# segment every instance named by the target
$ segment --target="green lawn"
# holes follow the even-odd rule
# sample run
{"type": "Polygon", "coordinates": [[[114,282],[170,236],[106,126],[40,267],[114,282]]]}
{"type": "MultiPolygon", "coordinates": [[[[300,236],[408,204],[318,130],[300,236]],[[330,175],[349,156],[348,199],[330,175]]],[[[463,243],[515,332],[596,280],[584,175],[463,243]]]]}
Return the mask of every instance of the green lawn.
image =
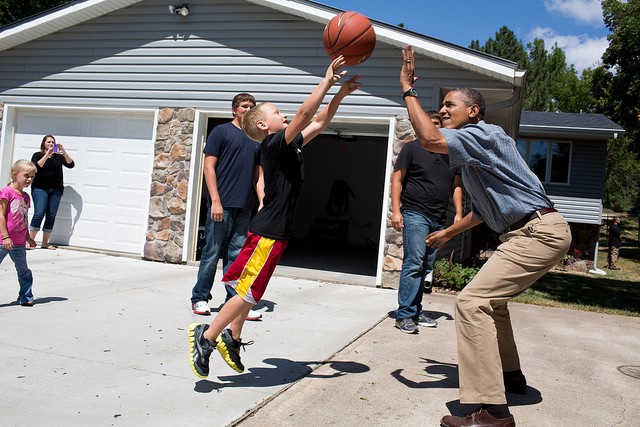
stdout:
{"type": "Polygon", "coordinates": [[[545,306],[560,307],[611,314],[640,317],[640,249],[638,239],[638,218],[623,218],[622,223],[623,230],[628,232],[624,237],[618,264],[621,270],[614,272],[603,267],[607,264],[607,254],[606,235],[600,234],[600,250],[598,256],[598,267],[607,272],[606,276],[592,274],[572,273],[553,270],[539,280],[523,294],[514,299],[514,301],[545,306]]]}

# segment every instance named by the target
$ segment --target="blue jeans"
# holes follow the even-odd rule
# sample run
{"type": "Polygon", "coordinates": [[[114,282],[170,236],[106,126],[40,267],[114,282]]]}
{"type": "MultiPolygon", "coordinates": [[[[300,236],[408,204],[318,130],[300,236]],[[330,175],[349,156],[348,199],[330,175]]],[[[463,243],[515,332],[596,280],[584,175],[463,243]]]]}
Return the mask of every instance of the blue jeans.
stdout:
{"type": "Polygon", "coordinates": [[[422,299],[424,291],[424,279],[432,271],[437,250],[427,247],[425,239],[432,232],[443,229],[443,225],[428,217],[414,211],[402,211],[404,227],[403,232],[403,244],[404,256],[398,291],[398,308],[396,312],[396,319],[414,318],[422,312],[422,299]]]}
{"type": "Polygon", "coordinates": [[[32,287],[33,283],[32,271],[27,267],[26,250],[26,246],[14,246],[12,250],[8,250],[0,246],[0,262],[1,264],[8,253],[14,263],[17,273],[20,288],[17,301],[20,304],[33,301],[32,287]]]}
{"type": "MultiPolygon", "coordinates": [[[[219,259],[223,260],[223,273],[231,265],[238,255],[246,239],[251,216],[251,209],[237,208],[224,209],[224,220],[220,222],[213,221],[210,216],[210,207],[208,203],[208,213],[205,229],[205,245],[202,252],[196,283],[193,288],[191,302],[208,301],[215,277],[216,270],[219,259]]],[[[226,301],[235,294],[233,289],[225,286],[227,293],[226,301]]]]}
{"type": "Polygon", "coordinates": [[[34,187],[32,190],[32,195],[34,206],[34,213],[30,225],[30,230],[35,231],[39,231],[42,223],[43,218],[45,219],[43,229],[44,232],[52,233],[56,216],[63,193],[60,189],[43,189],[34,187]]]}

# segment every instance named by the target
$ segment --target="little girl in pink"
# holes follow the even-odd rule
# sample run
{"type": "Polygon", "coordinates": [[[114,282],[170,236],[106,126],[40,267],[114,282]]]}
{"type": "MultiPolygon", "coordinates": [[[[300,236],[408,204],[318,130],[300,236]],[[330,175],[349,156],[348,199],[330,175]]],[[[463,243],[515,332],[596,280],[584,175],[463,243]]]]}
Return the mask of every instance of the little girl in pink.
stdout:
{"type": "Polygon", "coordinates": [[[18,160],[12,165],[11,174],[11,182],[5,187],[0,190],[0,232],[2,240],[2,247],[0,251],[0,264],[8,254],[13,261],[17,272],[20,289],[17,301],[23,306],[28,307],[33,306],[33,296],[32,291],[33,279],[31,270],[27,267],[26,254],[26,242],[35,247],[35,241],[30,237],[28,227],[28,212],[30,204],[30,196],[22,190],[31,184],[36,172],[35,164],[27,160],[18,160]]]}

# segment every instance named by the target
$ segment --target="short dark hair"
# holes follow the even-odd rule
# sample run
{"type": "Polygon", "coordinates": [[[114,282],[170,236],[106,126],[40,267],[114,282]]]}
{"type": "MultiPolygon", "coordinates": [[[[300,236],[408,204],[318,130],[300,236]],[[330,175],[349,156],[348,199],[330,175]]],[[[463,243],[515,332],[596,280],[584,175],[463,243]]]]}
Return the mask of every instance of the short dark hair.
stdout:
{"type": "Polygon", "coordinates": [[[458,92],[463,94],[467,101],[467,105],[478,105],[479,109],[479,119],[483,120],[485,113],[486,105],[483,96],[476,89],[464,87],[459,87],[451,90],[451,92],[458,92]]]}
{"type": "Polygon", "coordinates": [[[243,102],[247,101],[251,101],[254,105],[255,106],[256,105],[256,101],[254,97],[250,94],[246,93],[239,93],[233,98],[232,103],[232,108],[236,108],[243,102]]]}
{"type": "Polygon", "coordinates": [[[442,118],[439,112],[435,110],[427,110],[426,113],[430,118],[436,118],[439,122],[441,127],[442,125],[442,118]]]}

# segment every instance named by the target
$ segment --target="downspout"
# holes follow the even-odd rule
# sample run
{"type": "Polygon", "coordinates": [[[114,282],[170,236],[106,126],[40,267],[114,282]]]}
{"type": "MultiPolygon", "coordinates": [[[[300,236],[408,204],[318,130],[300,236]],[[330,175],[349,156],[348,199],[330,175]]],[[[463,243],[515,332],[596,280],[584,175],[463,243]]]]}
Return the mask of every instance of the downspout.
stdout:
{"type": "MultiPolygon", "coordinates": [[[[509,108],[521,102],[522,88],[515,86],[511,98],[486,106],[486,111],[491,111],[509,108]]],[[[512,136],[518,135],[519,131],[519,121],[521,113],[521,109],[517,110],[519,111],[515,111],[516,119],[518,120],[512,120],[511,129],[508,129],[508,134],[512,136]]]]}
{"type": "MultiPolygon", "coordinates": [[[[597,236],[594,255],[594,262],[593,269],[589,270],[589,273],[601,275],[606,275],[607,273],[597,267],[598,256],[599,244],[599,238],[600,230],[602,222],[602,212],[599,219],[600,224],[598,227],[597,236]]],[[[618,138],[618,134],[616,131],[613,135],[613,141],[607,152],[606,160],[608,160],[610,154],[612,149],[615,145],[615,143],[618,138]]]]}

